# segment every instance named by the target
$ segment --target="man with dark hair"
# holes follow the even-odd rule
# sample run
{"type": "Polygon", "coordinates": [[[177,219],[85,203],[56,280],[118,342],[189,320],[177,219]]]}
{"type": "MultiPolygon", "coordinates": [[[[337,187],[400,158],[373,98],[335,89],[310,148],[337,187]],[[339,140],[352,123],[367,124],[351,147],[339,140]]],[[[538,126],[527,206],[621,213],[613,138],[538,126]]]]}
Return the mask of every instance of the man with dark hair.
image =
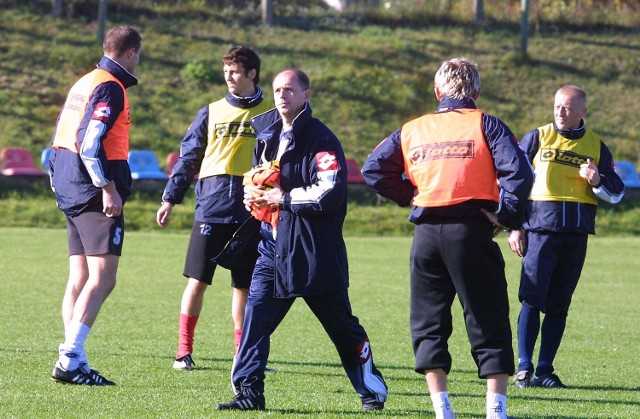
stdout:
{"type": "MultiPolygon", "coordinates": [[[[211,260],[218,255],[239,227],[250,216],[243,206],[243,174],[251,168],[252,153],[255,146],[255,133],[249,122],[251,118],[268,110],[270,106],[263,100],[262,91],[258,85],[260,69],[260,59],[254,51],[245,47],[234,47],[223,56],[223,71],[228,90],[226,97],[202,107],[191,124],[181,143],[180,156],[163,193],[161,206],[157,212],[157,223],[162,227],[167,227],[174,204],[180,204],[197,173],[195,218],[188,249],[183,274],[188,280],[181,302],[177,353],[173,366],[176,370],[191,370],[195,364],[192,358],[195,330],[202,308],[205,292],[211,284],[217,264],[211,260]]],[[[233,334],[236,351],[240,340],[245,307],[253,266],[257,257],[256,249],[247,249],[245,269],[231,269],[233,334]]]]}
{"type": "Polygon", "coordinates": [[[117,56],[124,54],[128,50],[132,48],[138,48],[141,44],[141,36],[135,29],[129,26],[119,26],[112,29],[104,39],[103,44],[103,49],[106,54],[117,56]]]}
{"type": "Polygon", "coordinates": [[[330,129],[312,115],[308,101],[310,97],[309,78],[300,69],[287,69],[276,75],[273,85],[276,108],[251,120],[259,138],[254,158],[254,173],[245,189],[245,204],[252,214],[264,214],[261,231],[262,239],[258,248],[260,255],[255,267],[246,308],[244,330],[232,379],[236,396],[232,401],[216,405],[217,410],[265,410],[264,375],[270,347],[270,337],[288,312],[297,297],[302,297],[324,328],[339,353],[342,365],[359,397],[363,410],[382,410],[387,396],[387,387],[382,376],[375,366],[367,333],[352,313],[348,292],[349,279],[346,247],[342,235],[343,223],[346,215],[347,173],[345,157],[340,143],[330,129]],[[266,164],[270,169],[272,181],[265,188],[260,171],[266,164]]]}
{"type": "Polygon", "coordinates": [[[123,206],[131,191],[131,175],[128,162],[130,115],[126,88],[138,84],[133,73],[139,61],[142,46],[140,34],[130,26],[118,26],[105,35],[104,54],[96,69],[84,76],[71,88],[57,122],[52,141],[52,155],[49,161],[50,181],[59,207],[66,215],[70,271],[62,306],[62,314],[65,330],[65,341],[59,347],[59,356],[51,375],[53,380],[70,384],[103,386],[115,384],[89,367],[85,346],[85,342],[102,305],[115,286],[117,269],[124,238],[124,223],[123,206]]]}

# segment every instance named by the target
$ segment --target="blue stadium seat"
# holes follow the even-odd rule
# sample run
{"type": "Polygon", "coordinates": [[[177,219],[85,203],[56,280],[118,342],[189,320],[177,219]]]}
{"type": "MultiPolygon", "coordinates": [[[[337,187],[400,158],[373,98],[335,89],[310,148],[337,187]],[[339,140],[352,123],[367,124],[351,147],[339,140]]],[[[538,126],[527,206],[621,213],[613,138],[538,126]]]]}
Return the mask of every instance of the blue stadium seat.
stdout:
{"type": "Polygon", "coordinates": [[[131,170],[133,180],[168,180],[168,175],[162,170],[154,153],[148,150],[130,150],[128,160],[131,170]]]}
{"type": "Polygon", "coordinates": [[[41,154],[41,158],[40,161],[41,165],[45,171],[49,171],[49,160],[51,155],[52,149],[51,147],[44,148],[41,154]]]}
{"type": "Polygon", "coordinates": [[[633,162],[629,161],[615,161],[615,170],[618,174],[624,183],[626,188],[640,188],[640,176],[633,162]]]}

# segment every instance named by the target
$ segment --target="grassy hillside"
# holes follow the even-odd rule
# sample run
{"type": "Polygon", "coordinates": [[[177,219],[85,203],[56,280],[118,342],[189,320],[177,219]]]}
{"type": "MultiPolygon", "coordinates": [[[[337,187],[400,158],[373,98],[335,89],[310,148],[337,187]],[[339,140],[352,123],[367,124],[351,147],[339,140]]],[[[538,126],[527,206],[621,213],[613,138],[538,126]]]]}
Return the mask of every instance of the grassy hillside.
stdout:
{"type": "MultiPolygon", "coordinates": [[[[394,8],[368,13],[355,11],[339,16],[310,1],[306,8],[287,5],[300,2],[276,2],[276,26],[262,28],[257,2],[248,2],[240,11],[229,7],[203,8],[203,2],[187,1],[181,7],[168,6],[166,1],[148,7],[149,1],[110,1],[108,26],[125,23],[135,25],[143,35],[143,55],[137,72],[141,84],[129,90],[132,107],[132,148],[152,149],[163,160],[167,153],[176,150],[185,131],[199,107],[223,95],[226,89],[222,79],[220,57],[229,47],[242,44],[255,48],[263,59],[262,81],[269,101],[273,97],[268,86],[275,72],[287,66],[300,66],[312,77],[312,105],[315,114],[326,122],[342,140],[347,154],[361,161],[378,142],[410,118],[435,108],[432,86],[433,75],[442,60],[462,54],[478,61],[483,76],[483,92],[478,106],[504,119],[518,136],[551,120],[553,94],[560,85],[571,83],[583,86],[591,96],[588,124],[601,134],[618,159],[640,161],[639,126],[635,121],[636,100],[640,95],[640,33],[636,30],[637,10],[629,10],[626,16],[601,15],[603,26],[586,18],[587,26],[568,25],[561,16],[545,21],[542,6],[534,10],[528,60],[520,59],[517,2],[486,2],[487,23],[480,29],[474,28],[468,15],[441,16],[422,4],[415,12],[394,8]]],[[[48,15],[51,1],[0,1],[0,146],[27,146],[36,156],[49,142],[55,120],[69,86],[96,63],[102,52],[96,41],[96,23],[78,12],[72,17],[58,20],[48,15]]]]}

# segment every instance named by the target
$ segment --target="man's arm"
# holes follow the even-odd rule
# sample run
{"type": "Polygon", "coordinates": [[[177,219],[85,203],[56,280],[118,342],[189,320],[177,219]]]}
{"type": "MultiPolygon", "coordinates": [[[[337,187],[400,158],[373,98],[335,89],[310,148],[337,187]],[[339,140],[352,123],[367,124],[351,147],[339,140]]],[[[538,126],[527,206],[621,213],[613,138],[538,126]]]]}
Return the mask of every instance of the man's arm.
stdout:
{"type": "Polygon", "coordinates": [[[344,153],[338,145],[335,149],[328,148],[315,153],[311,164],[311,168],[315,173],[316,182],[302,187],[294,188],[288,192],[283,192],[280,203],[283,208],[287,208],[294,212],[303,214],[308,213],[327,211],[337,207],[343,204],[346,193],[347,183],[346,165],[342,167],[341,162],[345,161],[344,153]]]}
{"type": "Polygon", "coordinates": [[[520,228],[524,218],[526,203],[533,185],[534,173],[532,168],[523,151],[519,147],[515,136],[501,120],[492,116],[484,115],[483,120],[483,130],[493,157],[499,183],[501,200],[498,215],[498,224],[515,229],[520,228]]]}
{"type": "Polygon", "coordinates": [[[598,198],[612,204],[619,203],[623,197],[625,192],[624,183],[614,169],[614,162],[611,154],[607,146],[602,141],[601,144],[600,158],[596,169],[599,177],[599,182],[591,185],[593,186],[592,190],[598,198]]]}
{"type": "Polygon", "coordinates": [[[395,202],[401,206],[410,206],[417,188],[404,176],[405,166],[400,140],[402,131],[398,130],[390,136],[384,139],[370,154],[364,164],[362,169],[362,173],[366,183],[370,186],[380,195],[395,202]]]}
{"type": "Polygon", "coordinates": [[[103,149],[103,141],[124,108],[124,93],[121,87],[115,82],[106,82],[95,88],[83,118],[84,123],[79,130],[78,143],[79,155],[94,185],[102,188],[112,181],[107,177],[105,172],[106,154],[103,149]]]}
{"type": "Polygon", "coordinates": [[[204,106],[199,110],[183,138],[180,148],[180,156],[173,170],[172,176],[168,181],[163,193],[162,201],[174,204],[178,204],[182,202],[186,193],[193,181],[195,175],[199,172],[207,145],[208,141],[208,123],[209,113],[208,106],[204,106]]]}

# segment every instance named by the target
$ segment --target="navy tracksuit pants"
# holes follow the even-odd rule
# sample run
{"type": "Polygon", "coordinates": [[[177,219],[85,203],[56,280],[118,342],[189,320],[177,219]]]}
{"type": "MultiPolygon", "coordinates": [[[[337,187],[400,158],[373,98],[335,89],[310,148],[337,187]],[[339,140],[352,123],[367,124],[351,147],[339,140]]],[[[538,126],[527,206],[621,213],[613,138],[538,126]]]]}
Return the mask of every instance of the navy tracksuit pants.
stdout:
{"type": "MultiPolygon", "coordinates": [[[[264,395],[264,374],[270,350],[270,337],[284,318],[294,302],[297,298],[274,298],[274,273],[273,262],[263,255],[258,259],[252,280],[246,307],[242,337],[237,357],[232,380],[236,389],[249,388],[264,395]]],[[[381,374],[375,366],[366,332],[352,312],[347,290],[338,292],[302,297],[324,328],[337,350],[343,367],[351,383],[363,402],[385,402],[387,395],[387,387],[381,374]]]]}
{"type": "Polygon", "coordinates": [[[538,334],[542,335],[536,376],[554,372],[553,362],[559,348],[566,325],[566,320],[572,297],[580,278],[586,255],[588,238],[588,234],[554,233],[546,233],[527,231],[526,236],[526,252],[523,257],[519,294],[522,305],[518,320],[518,356],[519,360],[518,371],[534,371],[533,353],[538,334]],[[540,327],[540,312],[545,313],[544,319],[540,327]]]}

